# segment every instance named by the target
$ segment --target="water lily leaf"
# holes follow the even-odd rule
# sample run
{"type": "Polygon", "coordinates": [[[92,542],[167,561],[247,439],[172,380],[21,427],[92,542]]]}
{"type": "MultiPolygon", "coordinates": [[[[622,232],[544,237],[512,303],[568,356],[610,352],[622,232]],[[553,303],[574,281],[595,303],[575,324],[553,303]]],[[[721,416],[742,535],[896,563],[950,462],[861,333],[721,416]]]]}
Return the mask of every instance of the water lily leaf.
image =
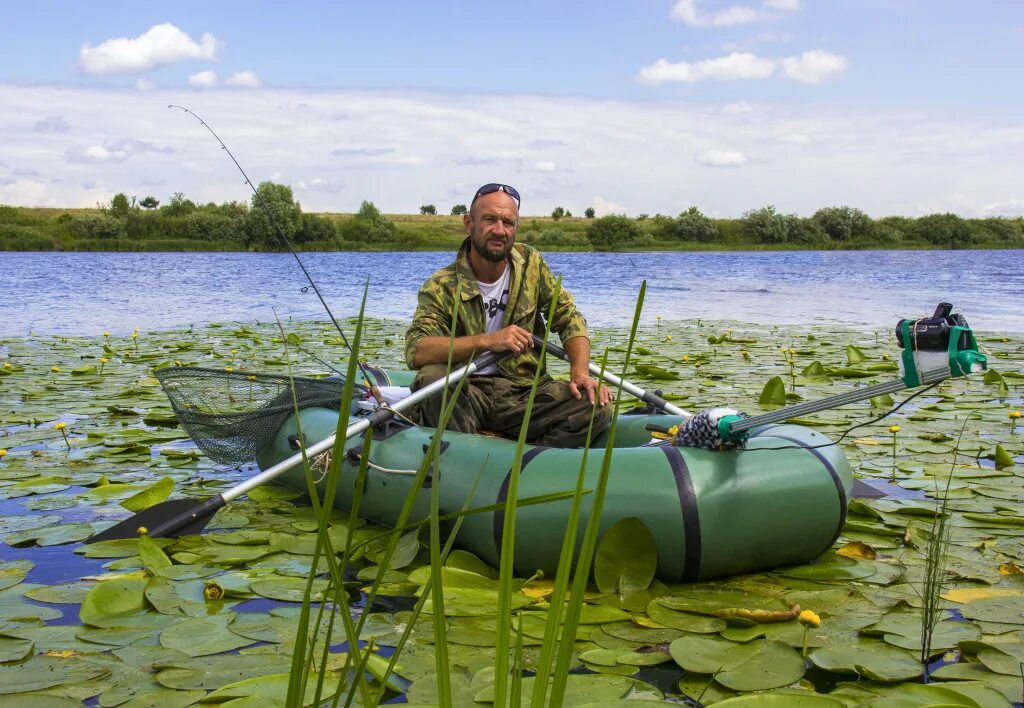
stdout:
{"type": "Polygon", "coordinates": [[[23,560],[15,561],[0,561],[0,590],[12,587],[22,582],[34,565],[33,561],[23,560]]]}
{"type": "MultiPolygon", "coordinates": [[[[204,702],[223,704],[249,698],[258,700],[253,705],[284,705],[290,680],[290,673],[278,674],[247,679],[221,687],[206,696],[204,702]]],[[[339,674],[328,674],[324,682],[321,696],[322,700],[330,700],[341,686],[341,679],[339,674]]],[[[316,697],[317,681],[309,681],[303,699],[303,706],[316,697]]]]}
{"type": "Polygon", "coordinates": [[[59,515],[20,515],[16,516],[10,516],[0,517],[0,535],[4,535],[20,531],[44,527],[59,523],[63,518],[59,515]]]}
{"type": "Polygon", "coordinates": [[[41,602],[61,604],[81,604],[89,590],[97,584],[93,582],[70,582],[49,586],[45,586],[29,589],[24,593],[26,597],[41,602]]]}
{"type": "Polygon", "coordinates": [[[728,708],[840,708],[846,704],[835,698],[807,691],[786,690],[760,693],[738,696],[716,702],[715,706],[728,706],[728,708]]]}
{"type": "Polygon", "coordinates": [[[655,622],[663,626],[681,630],[696,634],[714,634],[726,629],[728,623],[723,619],[669,609],[662,605],[657,599],[650,602],[647,607],[647,614],[655,622]]]}
{"type": "Polygon", "coordinates": [[[818,667],[830,672],[857,674],[874,681],[890,682],[913,680],[922,674],[922,668],[916,656],[910,652],[884,643],[868,644],[863,643],[856,646],[828,647],[814,650],[808,657],[818,667]]]}
{"type": "Polygon", "coordinates": [[[765,385],[758,399],[758,404],[762,406],[782,406],[786,404],[786,395],[785,384],[781,377],[777,376],[770,379],[765,385]]]}
{"type": "Polygon", "coordinates": [[[497,570],[488,565],[472,553],[461,549],[454,549],[449,554],[445,561],[444,566],[467,571],[492,579],[498,579],[498,574],[497,570]]]}
{"type": "Polygon", "coordinates": [[[753,655],[757,648],[752,644],[738,644],[724,640],[693,636],[686,636],[673,640],[669,646],[670,655],[678,665],[689,672],[715,674],[727,666],[738,665],[753,655]]]}
{"type": "Polygon", "coordinates": [[[867,544],[860,541],[851,541],[835,551],[838,555],[856,559],[859,558],[870,560],[876,559],[876,551],[867,544]]]}
{"type": "Polygon", "coordinates": [[[862,350],[854,345],[848,345],[846,348],[846,359],[848,364],[856,364],[861,363],[867,360],[867,357],[862,350]]]}
{"type": "Polygon", "coordinates": [[[1024,596],[1024,590],[1010,588],[988,587],[982,587],[978,588],[958,588],[948,590],[942,593],[941,597],[956,603],[964,603],[978,599],[991,597],[1010,596],[1024,596]]]}
{"type": "MultiPolygon", "coordinates": [[[[275,576],[269,576],[250,582],[250,588],[252,592],[263,597],[275,600],[294,602],[302,602],[306,591],[307,583],[306,578],[299,578],[275,576]]],[[[315,579],[312,585],[311,596],[312,601],[323,601],[330,584],[327,579],[315,579]]]]}
{"type": "Polygon", "coordinates": [[[146,579],[142,577],[125,577],[101,582],[87,592],[81,606],[79,615],[82,622],[99,627],[115,625],[118,619],[144,611],[147,606],[145,596],[146,579]]]}
{"type": "Polygon", "coordinates": [[[389,569],[400,569],[409,565],[415,558],[419,551],[420,546],[418,538],[418,531],[410,531],[400,537],[389,563],[389,569]]]}
{"type": "Polygon", "coordinates": [[[161,479],[150,486],[127,498],[121,501],[120,506],[133,512],[139,512],[167,499],[174,487],[174,479],[168,476],[161,479]]]}
{"type": "MultiPolygon", "coordinates": [[[[447,589],[451,588],[478,589],[496,589],[498,584],[496,580],[474,572],[453,567],[441,567],[441,579],[443,586],[447,589]]],[[[431,577],[431,569],[428,565],[409,572],[408,581],[423,586],[431,577]]]]}
{"type": "Polygon", "coordinates": [[[186,690],[203,689],[210,690],[217,689],[237,681],[286,672],[290,665],[290,658],[286,655],[256,655],[226,654],[213,657],[205,657],[198,659],[173,659],[157,662],[155,666],[158,672],[155,677],[156,682],[171,689],[186,690]]]}
{"type": "Polygon", "coordinates": [[[793,648],[781,642],[773,641],[756,642],[754,651],[742,661],[736,664],[725,666],[722,671],[715,675],[715,680],[730,689],[743,692],[764,690],[788,685],[800,679],[805,672],[805,661],[793,648]]]}
{"type": "Polygon", "coordinates": [[[994,456],[995,466],[997,470],[1014,466],[1015,463],[1013,458],[1001,444],[997,444],[995,450],[994,456]]]}
{"type": "Polygon", "coordinates": [[[30,529],[5,536],[4,541],[11,546],[17,546],[30,545],[34,541],[37,546],[54,546],[81,541],[95,534],[95,528],[89,523],[73,523],[71,524],[62,524],[30,529]]]}
{"type": "Polygon", "coordinates": [[[697,587],[678,592],[672,595],[658,598],[657,602],[669,609],[700,614],[724,617],[736,615],[736,610],[764,610],[770,612],[788,612],[792,609],[789,604],[779,598],[739,589],[712,587],[701,588],[697,587]]]}
{"type": "Polygon", "coordinates": [[[961,614],[966,618],[994,622],[1024,624],[1024,596],[1018,595],[1009,595],[1007,596],[985,597],[967,602],[961,609],[961,614]]]}
{"type": "Polygon", "coordinates": [[[11,662],[19,662],[31,654],[34,648],[34,642],[30,640],[18,638],[0,636],[0,664],[11,662]]]}
{"type": "Polygon", "coordinates": [[[599,589],[603,592],[624,595],[646,590],[654,577],[657,566],[657,550],[650,532],[639,518],[629,517],[620,520],[604,533],[599,543],[594,560],[594,577],[599,589]]]}
{"type": "Polygon", "coordinates": [[[145,568],[154,574],[158,574],[162,569],[172,566],[172,562],[160,547],[147,535],[142,535],[139,539],[139,554],[145,568]]]}
{"type": "MultiPolygon", "coordinates": [[[[652,697],[660,697],[660,692],[652,686],[632,678],[599,674],[583,675],[571,674],[567,677],[565,703],[570,706],[590,702],[609,702],[624,697],[632,690],[640,689],[651,692],[652,697]]],[[[477,692],[473,699],[479,703],[494,702],[494,686],[491,684],[477,692]]],[[[521,695],[527,700],[532,694],[535,677],[525,677],[521,683],[521,695]]]]}
{"type": "Polygon", "coordinates": [[[856,560],[831,553],[829,553],[806,565],[780,569],[774,572],[785,577],[812,580],[853,580],[866,578],[876,574],[876,567],[856,560]]]}
{"type": "Polygon", "coordinates": [[[235,617],[235,613],[229,611],[221,614],[202,617],[190,617],[168,627],[160,633],[160,642],[162,646],[179,651],[191,657],[205,656],[233,650],[252,644],[253,640],[243,637],[230,631],[227,627],[235,617]]]}
{"type": "Polygon", "coordinates": [[[108,675],[109,669],[72,658],[64,658],[36,656],[21,664],[0,666],[0,694],[13,694],[39,690],[59,685],[80,683],[108,675]]]}

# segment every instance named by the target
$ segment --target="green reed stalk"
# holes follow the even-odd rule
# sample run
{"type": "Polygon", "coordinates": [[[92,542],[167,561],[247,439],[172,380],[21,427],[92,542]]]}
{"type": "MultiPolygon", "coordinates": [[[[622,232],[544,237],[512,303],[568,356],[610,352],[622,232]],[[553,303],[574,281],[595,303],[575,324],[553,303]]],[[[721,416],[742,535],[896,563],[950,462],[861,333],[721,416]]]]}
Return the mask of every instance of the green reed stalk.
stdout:
{"type": "MultiPolygon", "coordinates": [[[[536,667],[536,678],[530,704],[543,707],[550,682],[552,665],[558,645],[558,636],[568,583],[572,567],[583,497],[587,493],[584,489],[593,425],[597,407],[595,406],[591,412],[571,507],[567,521],[555,577],[555,585],[551,596],[540,657],[536,667]]],[[[602,379],[595,395],[599,394],[603,384],[604,365],[607,360],[606,354],[602,359],[602,379]]]]}
{"type": "Polygon", "coordinates": [[[931,656],[932,641],[935,629],[942,615],[941,594],[943,589],[950,542],[951,528],[949,524],[949,517],[952,511],[949,506],[949,492],[960,444],[967,424],[974,410],[967,413],[958,435],[949,472],[941,498],[936,485],[936,509],[932,520],[930,537],[927,548],[925,581],[921,595],[922,604],[921,629],[921,649],[920,660],[926,672],[926,682],[928,661],[931,656]]]}
{"type": "Polygon", "coordinates": [[[546,347],[550,332],[550,326],[561,290],[561,276],[559,276],[553,292],[545,327],[539,361],[531,385],[510,472],[504,513],[502,545],[500,553],[499,586],[494,696],[496,708],[504,708],[508,699],[507,690],[511,624],[512,584],[514,577],[514,561],[517,512],[518,487],[529,424],[540,378],[546,359],[546,347]]]}
{"type": "MultiPolygon", "coordinates": [[[[422,589],[419,597],[411,612],[411,615],[399,640],[396,644],[390,660],[381,680],[385,682],[395,669],[400,655],[412,632],[415,624],[424,607],[428,597],[433,598],[432,591],[434,584],[434,571],[431,575],[422,589]]],[[[453,546],[466,515],[475,511],[469,509],[469,505],[475,494],[476,488],[483,473],[483,467],[474,480],[462,508],[444,545],[440,552],[440,560],[443,565],[453,546]]]]}
{"type": "MultiPolygon", "coordinates": [[[[467,377],[463,377],[457,383],[451,401],[447,401],[448,387],[444,387],[442,393],[442,414],[435,434],[432,438],[430,446],[413,480],[395,525],[397,529],[405,526],[424,482],[428,471],[439,453],[441,438],[467,377]]],[[[399,532],[393,530],[389,535],[389,543],[379,561],[379,569],[365,601],[365,606],[370,607],[375,599],[401,536],[399,532]]],[[[461,288],[456,287],[453,321],[456,321],[459,307],[461,288]]],[[[355,629],[355,633],[358,637],[366,621],[367,613],[363,612],[360,617],[355,629]]],[[[350,691],[346,699],[346,708],[350,705],[354,697],[354,691],[350,691]]],[[[360,672],[365,661],[357,667],[360,672]]]]}
{"type": "MultiPolygon", "coordinates": [[[[566,613],[551,690],[550,706],[559,707],[563,704],[575,638],[585,592],[597,543],[614,446],[619,410],[616,406],[609,430],[604,456],[573,580],[572,592],[566,613]]],[[[642,282],[623,364],[623,378],[627,375],[646,290],[646,281],[642,282]]],[[[602,361],[602,370],[607,364],[607,350],[602,361]]],[[[616,398],[621,398],[621,383],[616,398]]]]}
{"type": "MultiPolygon", "coordinates": [[[[309,675],[315,663],[315,655],[312,650],[306,659],[311,597],[313,582],[317,575],[321,554],[325,554],[330,574],[330,583],[324,594],[323,604],[327,602],[327,591],[334,589],[334,604],[331,623],[344,591],[344,581],[327,532],[338,482],[344,441],[342,433],[348,416],[339,415],[336,441],[333,448],[322,505],[312,475],[312,469],[302,449],[304,470],[313,511],[318,518],[318,532],[300,612],[293,652],[288,691],[286,695],[286,705],[300,705],[304,696],[309,675]]],[[[363,327],[365,307],[369,284],[367,283],[364,290],[352,345],[352,353],[346,375],[339,411],[349,410],[354,395],[358,351],[363,327]]],[[[358,658],[359,650],[357,639],[349,614],[345,611],[342,615],[350,648],[349,656],[358,658]]],[[[356,675],[356,684],[365,700],[369,701],[370,695],[364,674],[356,675]]],[[[302,439],[301,426],[293,384],[292,389],[299,439],[302,439]]],[[[322,603],[313,634],[313,643],[319,634],[323,611],[322,603]]],[[[318,682],[317,703],[322,689],[322,675],[326,669],[325,663],[321,668],[321,678],[318,682]]],[[[290,377],[291,371],[287,345],[287,336],[283,336],[290,377]]]]}

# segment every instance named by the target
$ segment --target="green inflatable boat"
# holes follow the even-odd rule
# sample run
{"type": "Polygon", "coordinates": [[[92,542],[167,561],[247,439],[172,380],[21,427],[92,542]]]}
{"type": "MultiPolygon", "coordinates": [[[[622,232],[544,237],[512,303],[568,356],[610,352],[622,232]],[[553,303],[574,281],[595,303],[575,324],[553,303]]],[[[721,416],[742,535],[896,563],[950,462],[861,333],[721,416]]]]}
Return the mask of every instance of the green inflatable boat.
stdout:
{"type": "MultiPolygon", "coordinates": [[[[698,581],[807,562],[829,549],[844,526],[853,480],[851,469],[842,451],[821,433],[795,424],[767,425],[751,430],[746,446],[740,450],[713,451],[653,441],[646,425],[670,426],[685,419],[673,416],[620,414],[601,523],[602,533],[623,518],[636,517],[650,530],[658,549],[658,577],[665,582],[698,581]]],[[[505,502],[516,445],[512,440],[446,431],[440,459],[441,471],[440,506],[443,513],[461,511],[475,482],[476,488],[469,508],[505,502]]],[[[370,465],[360,512],[367,520],[393,527],[413,483],[412,473],[419,467],[436,429],[398,424],[377,437],[369,456],[370,465]]],[[[515,545],[515,571],[525,578],[540,569],[550,578],[557,567],[571,501],[567,500],[519,507],[515,545]]],[[[527,446],[522,460],[519,493],[521,498],[574,490],[582,457],[582,450],[527,446]]],[[[457,539],[457,545],[497,567],[502,544],[503,510],[466,516],[457,539]]],[[[292,415],[256,457],[262,470],[293,456],[298,448],[296,416],[292,415]]],[[[339,411],[311,406],[297,414],[307,447],[337,431],[339,411]]],[[[335,507],[349,509],[357,467],[345,456],[335,507]]],[[[594,440],[587,462],[585,487],[594,489],[602,466],[606,436],[594,440]]],[[[412,521],[428,518],[431,492],[428,481],[415,500],[412,521]]],[[[308,491],[303,469],[298,467],[282,474],[277,480],[302,492],[308,491]]],[[[581,542],[592,504],[589,494],[584,498],[577,548],[581,542]]],[[[388,384],[407,385],[411,379],[409,372],[389,373],[388,384]]],[[[347,441],[346,449],[361,448],[360,438],[347,441]]]]}

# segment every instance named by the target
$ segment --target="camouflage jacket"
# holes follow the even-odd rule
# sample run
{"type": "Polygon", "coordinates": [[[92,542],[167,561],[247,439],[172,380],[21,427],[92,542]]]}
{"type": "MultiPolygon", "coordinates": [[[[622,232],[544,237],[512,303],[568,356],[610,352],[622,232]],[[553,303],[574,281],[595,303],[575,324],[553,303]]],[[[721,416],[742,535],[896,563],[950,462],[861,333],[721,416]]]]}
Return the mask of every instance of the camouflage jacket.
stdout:
{"type": "MultiPolygon", "coordinates": [[[[455,293],[458,285],[461,293],[461,301],[454,337],[485,333],[485,321],[483,299],[468,259],[469,239],[461,245],[454,262],[434,273],[419,290],[417,307],[411,324],[406,333],[405,356],[407,365],[412,369],[418,341],[423,337],[433,336],[450,337],[455,293]]],[[[545,328],[542,317],[547,317],[557,281],[540,253],[533,247],[523,244],[515,244],[510,254],[509,296],[503,326],[515,324],[542,337],[545,328]]],[[[563,344],[570,338],[581,336],[588,337],[586,321],[576,308],[572,295],[563,288],[560,293],[551,324],[551,331],[558,334],[563,344]]],[[[509,355],[498,362],[498,374],[520,385],[530,385],[539,362],[539,351],[535,348],[518,355],[509,355]]],[[[549,379],[546,372],[542,372],[542,382],[549,379]]]]}

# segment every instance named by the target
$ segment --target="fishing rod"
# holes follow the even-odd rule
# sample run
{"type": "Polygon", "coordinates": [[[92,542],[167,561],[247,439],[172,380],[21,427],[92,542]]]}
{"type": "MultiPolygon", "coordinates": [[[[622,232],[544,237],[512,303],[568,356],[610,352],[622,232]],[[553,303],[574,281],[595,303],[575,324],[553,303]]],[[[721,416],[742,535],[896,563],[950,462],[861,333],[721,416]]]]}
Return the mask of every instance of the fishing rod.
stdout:
{"type": "MultiPolygon", "coordinates": [[[[355,353],[340,325],[318,287],[282,229],[279,225],[272,209],[262,200],[256,200],[260,203],[278,237],[286,246],[291,254],[295,259],[310,285],[322,304],[350,353],[355,358],[355,353]]],[[[176,108],[192,116],[211,133],[235,165],[252,191],[254,196],[258,196],[258,191],[236,158],[224,142],[208,123],[187,107],[175,104],[169,104],[168,108],[172,109],[176,108]]],[[[366,383],[367,388],[377,402],[379,406],[385,406],[385,401],[379,390],[373,383],[362,363],[356,357],[356,363],[366,383]]]]}
{"type": "Polygon", "coordinates": [[[883,418],[945,379],[960,377],[986,370],[988,358],[980,352],[974,334],[963,315],[953,312],[951,303],[940,303],[931,317],[899,320],[895,329],[897,344],[902,350],[899,362],[900,378],[860,388],[834,396],[784,407],[775,411],[748,417],[726,408],[705,411],[673,428],[649,424],[647,428],[682,444],[712,449],[742,447],[751,429],[775,423],[908,389],[925,387],[876,420],[883,418]]]}

